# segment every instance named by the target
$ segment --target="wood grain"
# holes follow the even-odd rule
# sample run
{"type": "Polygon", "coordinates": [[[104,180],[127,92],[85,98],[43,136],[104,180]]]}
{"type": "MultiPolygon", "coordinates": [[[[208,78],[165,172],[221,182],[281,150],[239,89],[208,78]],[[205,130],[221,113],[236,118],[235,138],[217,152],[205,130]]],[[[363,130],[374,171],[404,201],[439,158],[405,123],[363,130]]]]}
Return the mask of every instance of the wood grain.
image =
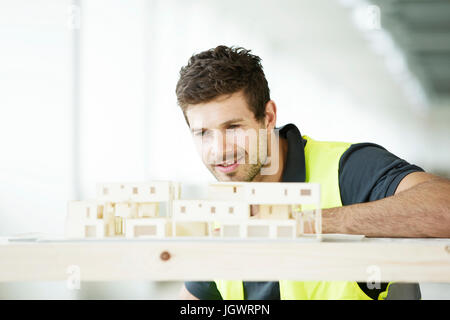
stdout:
{"type": "Polygon", "coordinates": [[[0,281],[52,281],[65,280],[69,277],[68,268],[72,265],[79,266],[81,281],[150,280],[209,280],[216,279],[273,280],[287,279],[296,280],[340,280],[367,281],[370,275],[371,266],[379,267],[381,281],[430,282],[450,282],[450,240],[446,241],[398,241],[374,240],[355,242],[335,242],[264,240],[214,240],[170,239],[172,240],[108,241],[92,241],[17,243],[0,244],[0,281]]]}

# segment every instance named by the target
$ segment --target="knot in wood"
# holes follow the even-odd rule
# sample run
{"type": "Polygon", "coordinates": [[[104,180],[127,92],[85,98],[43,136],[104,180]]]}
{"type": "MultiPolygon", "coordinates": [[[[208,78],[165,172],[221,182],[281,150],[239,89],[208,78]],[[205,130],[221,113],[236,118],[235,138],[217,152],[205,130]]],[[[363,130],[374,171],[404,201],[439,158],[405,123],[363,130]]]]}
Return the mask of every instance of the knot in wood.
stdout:
{"type": "Polygon", "coordinates": [[[169,252],[167,251],[163,251],[160,255],[161,260],[166,261],[170,259],[170,257],[171,257],[169,252]]]}

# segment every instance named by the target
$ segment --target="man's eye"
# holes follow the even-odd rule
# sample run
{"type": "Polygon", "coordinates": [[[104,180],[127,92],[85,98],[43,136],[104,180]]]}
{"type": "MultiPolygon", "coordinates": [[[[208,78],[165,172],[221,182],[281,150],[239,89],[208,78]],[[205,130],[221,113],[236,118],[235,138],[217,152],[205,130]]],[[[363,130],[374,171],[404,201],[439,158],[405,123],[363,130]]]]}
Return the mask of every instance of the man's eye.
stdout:
{"type": "Polygon", "coordinates": [[[208,130],[198,130],[193,132],[194,136],[201,137],[199,136],[204,136],[208,134],[208,130]]]}
{"type": "Polygon", "coordinates": [[[192,133],[194,136],[199,136],[203,134],[203,130],[193,130],[192,133]]]}
{"type": "Polygon", "coordinates": [[[236,125],[238,124],[234,125],[231,125],[227,128],[230,129],[234,129],[240,127],[240,125],[236,125]]]}

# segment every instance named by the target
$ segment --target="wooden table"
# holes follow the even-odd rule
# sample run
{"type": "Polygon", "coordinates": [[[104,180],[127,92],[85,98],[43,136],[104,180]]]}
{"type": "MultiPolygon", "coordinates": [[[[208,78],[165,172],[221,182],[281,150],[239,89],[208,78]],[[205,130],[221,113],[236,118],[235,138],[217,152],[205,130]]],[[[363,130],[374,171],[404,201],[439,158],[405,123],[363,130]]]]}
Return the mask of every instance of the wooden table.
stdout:
{"type": "Polygon", "coordinates": [[[301,240],[253,240],[187,239],[176,238],[163,240],[115,239],[69,241],[65,240],[55,240],[0,242],[0,281],[53,281],[66,280],[74,269],[78,269],[81,281],[149,280],[166,281],[228,279],[255,280],[265,281],[285,279],[298,280],[329,280],[367,281],[372,277],[379,277],[381,281],[428,282],[450,282],[450,239],[364,239],[356,241],[325,239],[320,242],[313,239],[301,240]]]}

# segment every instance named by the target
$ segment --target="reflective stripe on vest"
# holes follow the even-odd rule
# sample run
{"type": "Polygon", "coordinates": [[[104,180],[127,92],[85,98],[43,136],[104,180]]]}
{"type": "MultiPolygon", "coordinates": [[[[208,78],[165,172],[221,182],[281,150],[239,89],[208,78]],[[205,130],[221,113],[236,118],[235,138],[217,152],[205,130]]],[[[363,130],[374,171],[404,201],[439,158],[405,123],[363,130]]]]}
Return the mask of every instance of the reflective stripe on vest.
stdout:
{"type": "MultiPolygon", "coordinates": [[[[340,196],[339,179],[339,162],[342,155],[351,145],[350,143],[316,141],[306,136],[302,137],[308,141],[305,147],[306,182],[313,182],[321,184],[321,202],[322,208],[340,207],[342,204],[340,196]]],[[[358,300],[372,300],[359,287],[356,282],[342,281],[296,281],[280,280],[280,298],[286,300],[298,300],[302,299],[321,300],[343,300],[347,299],[358,300]]],[[[227,281],[229,280],[215,280],[216,285],[224,300],[244,300],[244,295],[243,282],[239,280],[227,281]]],[[[379,299],[386,297],[386,292],[379,294],[379,299]]]]}

